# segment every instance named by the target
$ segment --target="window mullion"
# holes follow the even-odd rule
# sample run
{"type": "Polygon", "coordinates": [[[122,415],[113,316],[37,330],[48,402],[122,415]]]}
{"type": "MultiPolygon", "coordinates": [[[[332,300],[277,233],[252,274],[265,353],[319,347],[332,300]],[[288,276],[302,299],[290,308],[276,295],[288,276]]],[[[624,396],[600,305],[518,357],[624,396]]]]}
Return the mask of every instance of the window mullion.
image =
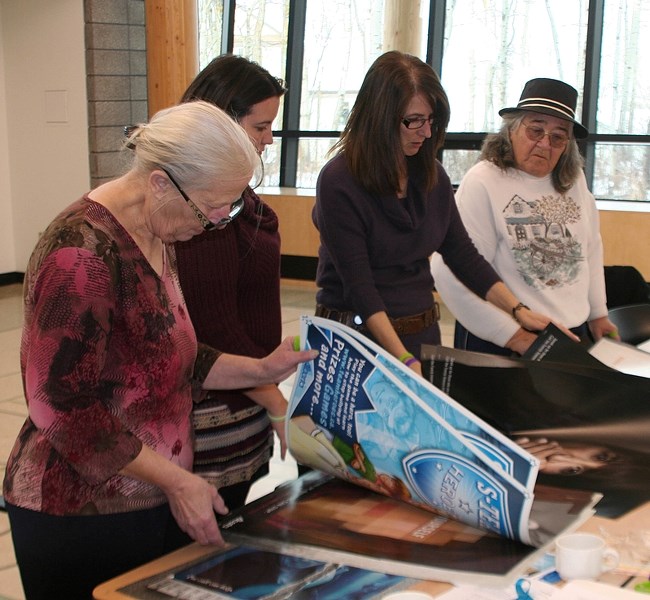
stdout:
{"type": "Polygon", "coordinates": [[[590,0],[588,14],[588,24],[586,46],[585,72],[581,121],[589,131],[591,140],[586,140],[580,143],[585,160],[585,174],[588,185],[592,190],[595,165],[595,143],[592,138],[597,134],[597,111],[600,69],[601,65],[601,53],[604,19],[604,0],[590,0]]]}
{"type": "MultiPolygon", "coordinates": [[[[295,131],[300,129],[300,108],[302,93],[302,77],[304,58],[304,43],[306,16],[306,0],[290,0],[287,48],[286,77],[288,90],[284,98],[283,121],[283,131],[295,131]]],[[[295,136],[283,136],[280,160],[280,186],[296,187],[299,137],[295,136]]]]}
{"type": "Polygon", "coordinates": [[[235,18],[236,0],[223,0],[223,7],[222,33],[221,40],[221,54],[232,53],[234,46],[234,26],[235,18]]]}

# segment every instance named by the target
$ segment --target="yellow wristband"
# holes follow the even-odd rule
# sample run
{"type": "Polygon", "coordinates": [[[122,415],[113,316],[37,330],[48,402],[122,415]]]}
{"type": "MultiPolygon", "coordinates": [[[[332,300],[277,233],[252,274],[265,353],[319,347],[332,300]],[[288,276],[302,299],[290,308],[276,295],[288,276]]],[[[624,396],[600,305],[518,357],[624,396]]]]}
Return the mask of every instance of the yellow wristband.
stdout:
{"type": "Polygon", "coordinates": [[[406,361],[412,358],[414,358],[414,356],[413,354],[409,352],[404,352],[398,359],[399,361],[406,364],[406,361]]]}
{"type": "Polygon", "coordinates": [[[287,415],[286,414],[278,416],[274,416],[267,412],[268,419],[272,422],[280,422],[285,420],[287,415]]]}

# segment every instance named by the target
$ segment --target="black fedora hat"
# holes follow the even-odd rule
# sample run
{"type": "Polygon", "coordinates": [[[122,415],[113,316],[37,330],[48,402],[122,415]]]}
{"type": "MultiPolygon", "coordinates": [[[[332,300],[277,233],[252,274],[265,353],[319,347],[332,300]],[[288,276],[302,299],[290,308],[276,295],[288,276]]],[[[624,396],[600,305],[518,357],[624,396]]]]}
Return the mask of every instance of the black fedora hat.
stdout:
{"type": "Polygon", "coordinates": [[[574,137],[579,138],[587,138],[588,130],[575,119],[575,111],[577,103],[577,91],[571,86],[561,81],[547,78],[535,78],[526,83],[516,107],[503,108],[499,111],[499,115],[522,110],[540,113],[571,121],[574,125],[574,137]]]}

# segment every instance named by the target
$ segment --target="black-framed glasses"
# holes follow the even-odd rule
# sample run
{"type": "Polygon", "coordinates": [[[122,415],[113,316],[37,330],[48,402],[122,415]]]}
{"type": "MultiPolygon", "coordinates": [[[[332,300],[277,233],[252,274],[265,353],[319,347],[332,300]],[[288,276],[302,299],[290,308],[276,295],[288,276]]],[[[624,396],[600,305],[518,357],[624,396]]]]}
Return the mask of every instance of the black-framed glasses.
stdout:
{"type": "Polygon", "coordinates": [[[570,138],[566,134],[553,132],[549,132],[537,125],[528,125],[522,122],[521,124],[525,129],[526,136],[531,141],[539,142],[546,136],[548,136],[550,145],[554,148],[564,148],[568,143],[570,138]]]}
{"type": "Polygon", "coordinates": [[[431,116],[432,117],[423,117],[407,118],[403,118],[401,122],[406,128],[412,130],[419,129],[425,125],[425,123],[428,123],[432,130],[432,131],[437,130],[437,124],[435,120],[435,117],[431,116]]]}
{"type": "Polygon", "coordinates": [[[205,231],[211,231],[217,229],[223,229],[235,219],[242,212],[244,205],[244,201],[241,196],[230,205],[230,210],[228,216],[221,219],[216,223],[213,223],[198,207],[189,197],[176,181],[167,169],[160,167],[192,210],[205,231]]]}

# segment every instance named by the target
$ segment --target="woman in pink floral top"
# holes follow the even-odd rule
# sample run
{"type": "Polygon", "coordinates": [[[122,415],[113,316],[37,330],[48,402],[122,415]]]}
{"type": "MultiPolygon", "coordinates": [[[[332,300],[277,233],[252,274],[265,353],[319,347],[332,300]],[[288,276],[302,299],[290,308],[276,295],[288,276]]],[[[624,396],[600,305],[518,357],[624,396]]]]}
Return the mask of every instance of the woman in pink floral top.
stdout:
{"type": "Polygon", "coordinates": [[[4,488],[17,558],[27,598],[90,598],[96,584],[192,541],[223,544],[214,514],[227,511],[215,488],[190,472],[193,458],[191,420],[192,399],[199,400],[203,389],[230,389],[276,382],[291,372],[299,362],[313,357],[308,352],[293,352],[290,338],[264,360],[224,354],[197,343],[176,276],[173,242],[188,239],[206,230],[225,227],[240,211],[239,197],[259,164],[258,154],[243,130],[220,110],[207,103],[193,102],[159,112],[148,125],[138,127],[129,140],[134,149],[134,164],[126,174],[91,191],[56,217],[37,244],[25,276],[25,314],[20,363],[29,414],[15,444],[6,469],[4,488]]]}

